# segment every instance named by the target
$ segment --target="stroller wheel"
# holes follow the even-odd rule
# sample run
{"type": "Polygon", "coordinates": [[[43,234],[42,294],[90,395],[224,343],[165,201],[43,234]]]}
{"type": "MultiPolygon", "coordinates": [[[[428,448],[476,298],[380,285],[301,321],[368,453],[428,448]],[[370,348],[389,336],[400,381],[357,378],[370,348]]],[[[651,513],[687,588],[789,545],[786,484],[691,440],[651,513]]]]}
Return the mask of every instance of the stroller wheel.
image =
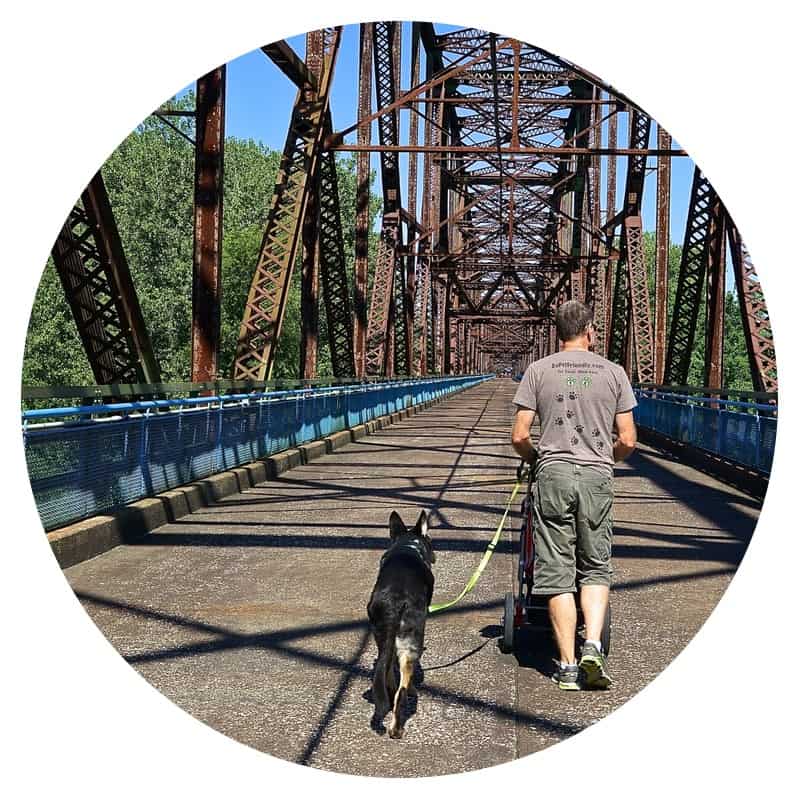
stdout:
{"type": "Polygon", "coordinates": [[[514,636],[515,632],[514,628],[515,606],[513,593],[507,593],[505,599],[503,625],[503,637],[501,645],[501,650],[506,653],[511,653],[514,649],[514,636]]]}

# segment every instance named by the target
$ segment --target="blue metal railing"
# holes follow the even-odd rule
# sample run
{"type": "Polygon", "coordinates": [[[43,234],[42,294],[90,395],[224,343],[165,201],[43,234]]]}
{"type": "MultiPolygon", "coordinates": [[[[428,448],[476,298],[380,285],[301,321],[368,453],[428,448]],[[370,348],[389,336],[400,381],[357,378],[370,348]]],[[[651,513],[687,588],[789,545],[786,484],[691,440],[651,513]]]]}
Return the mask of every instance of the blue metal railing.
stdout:
{"type": "Polygon", "coordinates": [[[22,415],[26,460],[37,507],[46,531],[111,510],[134,501],[328,435],[482,382],[494,375],[474,375],[262,393],[216,397],[148,401],[25,411],[22,415]]]}
{"type": "Polygon", "coordinates": [[[654,430],[676,441],[682,442],[768,475],[771,469],[777,428],[777,405],[751,402],[732,401],[710,397],[652,390],[635,389],[638,405],[633,414],[637,425],[654,430]]]}

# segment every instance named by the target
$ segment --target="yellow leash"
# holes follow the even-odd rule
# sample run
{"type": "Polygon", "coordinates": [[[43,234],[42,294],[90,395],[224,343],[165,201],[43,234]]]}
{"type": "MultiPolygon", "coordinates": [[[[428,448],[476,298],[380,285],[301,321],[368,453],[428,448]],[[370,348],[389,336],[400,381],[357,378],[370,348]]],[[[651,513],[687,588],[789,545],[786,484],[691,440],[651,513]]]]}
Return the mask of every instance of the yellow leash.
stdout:
{"type": "Polygon", "coordinates": [[[522,484],[522,480],[518,480],[512,491],[504,512],[493,538],[488,545],[480,563],[477,568],[469,579],[461,593],[454,599],[448,602],[431,605],[428,610],[429,614],[436,613],[444,609],[452,607],[456,604],[468,593],[474,588],[491,557],[496,547],[512,504],[522,484]]]}

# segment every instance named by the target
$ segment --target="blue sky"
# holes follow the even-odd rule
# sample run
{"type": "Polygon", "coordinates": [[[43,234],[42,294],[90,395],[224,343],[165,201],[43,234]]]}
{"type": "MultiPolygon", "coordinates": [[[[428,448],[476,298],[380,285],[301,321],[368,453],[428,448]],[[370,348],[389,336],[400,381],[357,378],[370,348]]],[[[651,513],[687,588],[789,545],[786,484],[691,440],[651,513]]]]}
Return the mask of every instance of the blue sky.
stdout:
{"type": "MultiPolygon", "coordinates": [[[[230,136],[261,141],[272,149],[282,150],[296,91],[294,86],[259,49],[241,56],[227,65],[226,132],[230,136]]],[[[359,30],[357,25],[345,26],[336,68],[331,98],[334,127],[338,130],[355,122],[357,103],[359,30]]],[[[690,158],[673,158],[672,166],[671,240],[680,244],[683,239],[689,194],[694,166],[690,158]]],[[[654,168],[646,177],[643,210],[643,222],[646,230],[655,230],[655,172],[654,168]]],[[[404,23],[404,44],[401,86],[408,89],[410,81],[410,49],[406,44],[410,39],[410,23],[404,23]]],[[[625,157],[618,160],[618,206],[624,190],[625,157]]],[[[300,57],[304,55],[305,37],[301,35],[288,40],[300,57]]],[[[625,116],[621,114],[618,135],[620,144],[624,143],[626,135],[625,116]]],[[[401,135],[407,135],[408,114],[401,115],[401,135]]],[[[405,186],[408,156],[401,157],[401,169],[405,186]]],[[[372,154],[372,167],[379,174],[378,154],[372,154]]],[[[436,24],[436,31],[442,32],[455,27],[436,24]]],[[[655,129],[650,144],[655,147],[655,129]]],[[[373,141],[377,141],[377,133],[373,130],[373,141]]],[[[655,158],[650,158],[651,166],[655,167],[655,158]]],[[[605,195],[603,191],[601,203],[605,206],[605,195]]]]}

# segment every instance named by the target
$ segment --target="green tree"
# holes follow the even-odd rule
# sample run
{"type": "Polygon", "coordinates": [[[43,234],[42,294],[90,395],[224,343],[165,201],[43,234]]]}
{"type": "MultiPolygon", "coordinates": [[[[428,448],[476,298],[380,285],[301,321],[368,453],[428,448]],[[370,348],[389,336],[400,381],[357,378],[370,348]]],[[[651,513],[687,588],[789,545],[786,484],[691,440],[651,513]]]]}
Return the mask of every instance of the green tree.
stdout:
{"type": "MultiPolygon", "coordinates": [[[[165,381],[184,381],[190,378],[192,249],[192,192],[194,172],[194,149],[182,134],[192,135],[191,122],[183,118],[170,118],[180,133],[158,118],[150,117],[126,138],[103,166],[103,176],[144,316],[165,381]]],[[[226,138],[224,182],[220,372],[223,378],[230,374],[242,313],[257,259],[281,156],[257,141],[226,138]]],[[[47,262],[30,317],[23,369],[24,384],[92,384],[94,380],[51,259],[47,262]]],[[[293,377],[298,375],[300,328],[300,273],[295,269],[287,303],[282,334],[277,347],[274,377],[293,377]]],[[[355,220],[355,160],[351,158],[338,160],[341,217],[348,268],[352,275],[355,220]]],[[[323,312],[321,318],[319,374],[331,374],[323,312]]],[[[193,108],[194,98],[188,96],[172,102],[172,108],[193,108]]],[[[380,198],[371,197],[372,220],[380,207],[380,198]]],[[[371,251],[374,255],[376,237],[372,233],[371,251]]]]}
{"type": "MultiPolygon", "coordinates": [[[[723,386],[736,389],[751,390],[752,386],[745,340],[745,334],[741,319],[737,297],[734,291],[727,291],[724,306],[724,335],[723,386]]],[[[687,381],[689,385],[702,386],[704,382],[706,307],[704,295],[701,300],[687,381]]],[[[670,326],[675,304],[682,249],[678,244],[670,243],[668,256],[669,268],[668,272],[667,335],[669,335],[670,326]]],[[[655,296],[655,233],[646,231],[643,236],[643,243],[648,273],[649,292],[652,304],[655,296]]]]}

